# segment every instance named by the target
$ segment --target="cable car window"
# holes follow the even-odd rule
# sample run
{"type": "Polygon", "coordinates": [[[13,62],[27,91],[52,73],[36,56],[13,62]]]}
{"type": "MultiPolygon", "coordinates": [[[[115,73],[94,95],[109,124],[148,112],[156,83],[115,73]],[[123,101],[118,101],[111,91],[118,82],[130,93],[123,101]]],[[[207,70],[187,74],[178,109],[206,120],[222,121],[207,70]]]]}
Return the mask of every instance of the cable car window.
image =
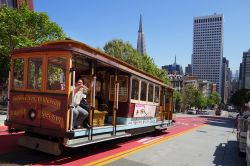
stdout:
{"type": "Polygon", "coordinates": [[[28,61],[28,88],[33,89],[41,89],[42,81],[42,58],[29,58],[28,61]]]}
{"type": "Polygon", "coordinates": [[[159,87],[157,86],[155,86],[155,92],[154,101],[155,103],[159,103],[159,87]]]}
{"type": "Polygon", "coordinates": [[[146,101],[147,89],[147,83],[143,81],[141,81],[141,87],[140,100],[142,101],[146,101]]]}
{"type": "Polygon", "coordinates": [[[152,84],[149,84],[148,95],[148,100],[149,102],[153,102],[153,91],[154,89],[152,84]]]}
{"type": "Polygon", "coordinates": [[[47,89],[50,90],[65,90],[65,84],[66,66],[66,57],[49,57],[48,60],[48,67],[47,89]]]}
{"type": "MultiPolygon", "coordinates": [[[[119,90],[119,94],[118,98],[119,96],[118,100],[121,102],[127,102],[128,96],[128,76],[124,76],[120,75],[119,77],[118,75],[119,90]]],[[[113,101],[114,99],[114,80],[115,76],[111,75],[113,76],[110,76],[110,93],[109,100],[113,101]]]]}
{"type": "Polygon", "coordinates": [[[23,88],[24,86],[24,59],[22,58],[17,58],[19,59],[15,59],[14,62],[14,70],[13,74],[14,78],[14,88],[23,88]]]}
{"type": "Polygon", "coordinates": [[[138,94],[139,90],[139,80],[135,79],[132,79],[132,90],[131,99],[138,100],[139,100],[139,92],[138,94]]]}

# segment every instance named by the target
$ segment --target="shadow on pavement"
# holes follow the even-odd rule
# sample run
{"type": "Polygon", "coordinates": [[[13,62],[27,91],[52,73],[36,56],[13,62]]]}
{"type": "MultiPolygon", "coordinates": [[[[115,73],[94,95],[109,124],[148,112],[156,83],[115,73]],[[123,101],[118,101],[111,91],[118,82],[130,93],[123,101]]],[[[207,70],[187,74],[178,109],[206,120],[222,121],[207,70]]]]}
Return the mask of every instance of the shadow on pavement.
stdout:
{"type": "Polygon", "coordinates": [[[232,129],[236,127],[235,124],[235,119],[222,117],[206,116],[199,116],[206,119],[205,124],[208,124],[209,125],[221,127],[232,128],[232,129]]]}
{"type": "Polygon", "coordinates": [[[245,164],[245,159],[244,157],[240,157],[238,153],[238,145],[237,141],[229,141],[226,143],[221,143],[217,146],[215,151],[213,155],[214,156],[214,160],[213,163],[217,166],[244,166],[245,164]]]}
{"type": "Polygon", "coordinates": [[[55,156],[41,152],[32,150],[18,146],[17,143],[17,137],[14,136],[16,135],[0,135],[0,165],[2,164],[23,165],[31,165],[35,164],[48,165],[61,165],[66,164],[70,162],[88,157],[106,152],[106,151],[110,151],[114,149],[120,148],[123,144],[135,141],[137,139],[143,138],[143,137],[147,136],[156,137],[160,135],[166,134],[168,132],[152,132],[154,133],[149,133],[131,137],[127,138],[118,139],[116,140],[104,142],[101,143],[73,149],[65,149],[65,153],[60,156],[55,156]],[[4,149],[5,148],[10,147],[10,144],[12,144],[14,151],[3,153],[4,149]],[[3,142],[8,142],[8,145],[4,146],[1,146],[2,141],[3,142]],[[2,152],[1,154],[1,150],[2,148],[2,152]]]}

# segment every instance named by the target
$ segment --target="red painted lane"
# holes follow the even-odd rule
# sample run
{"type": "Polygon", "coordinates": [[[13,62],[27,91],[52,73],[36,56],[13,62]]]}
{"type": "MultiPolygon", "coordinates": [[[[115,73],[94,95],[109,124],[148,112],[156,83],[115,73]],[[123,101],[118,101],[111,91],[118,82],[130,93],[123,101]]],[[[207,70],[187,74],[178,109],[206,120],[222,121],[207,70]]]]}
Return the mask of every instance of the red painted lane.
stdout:
{"type": "Polygon", "coordinates": [[[21,148],[19,147],[18,147],[17,143],[19,138],[22,134],[23,133],[19,133],[9,134],[7,131],[7,127],[5,126],[0,126],[0,154],[16,151],[17,150],[21,148]]]}
{"type": "Polygon", "coordinates": [[[184,117],[186,118],[177,118],[175,123],[173,127],[169,128],[166,133],[159,136],[150,136],[142,138],[133,139],[122,143],[118,143],[115,145],[112,144],[112,141],[110,141],[110,146],[96,149],[95,149],[93,144],[92,147],[88,148],[88,152],[80,152],[79,154],[73,155],[67,155],[59,157],[54,158],[53,160],[40,162],[41,163],[37,163],[37,165],[71,165],[73,166],[82,165],[95,161],[99,159],[105,158],[124,151],[140,146],[144,144],[150,143],[150,142],[169,137],[176,134],[205,124],[205,118],[196,117],[192,117],[188,118],[184,117]]]}

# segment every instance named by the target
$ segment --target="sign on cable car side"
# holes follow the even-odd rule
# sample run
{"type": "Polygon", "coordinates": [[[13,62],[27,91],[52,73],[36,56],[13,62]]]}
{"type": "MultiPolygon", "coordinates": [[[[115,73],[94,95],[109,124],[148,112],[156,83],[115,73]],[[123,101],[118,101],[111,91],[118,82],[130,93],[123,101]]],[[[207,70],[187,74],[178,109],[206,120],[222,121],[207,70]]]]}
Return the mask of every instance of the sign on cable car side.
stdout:
{"type": "Polygon", "coordinates": [[[57,126],[62,129],[65,127],[65,121],[64,117],[65,117],[64,113],[61,111],[66,105],[61,103],[63,101],[60,97],[43,95],[42,94],[38,95],[28,94],[18,94],[12,93],[10,107],[12,111],[8,114],[11,118],[23,123],[36,126],[41,126],[41,125],[45,127],[50,126],[57,126]]]}
{"type": "Polygon", "coordinates": [[[139,104],[135,104],[134,115],[132,116],[136,118],[141,117],[155,117],[156,106],[150,105],[139,104]]]}

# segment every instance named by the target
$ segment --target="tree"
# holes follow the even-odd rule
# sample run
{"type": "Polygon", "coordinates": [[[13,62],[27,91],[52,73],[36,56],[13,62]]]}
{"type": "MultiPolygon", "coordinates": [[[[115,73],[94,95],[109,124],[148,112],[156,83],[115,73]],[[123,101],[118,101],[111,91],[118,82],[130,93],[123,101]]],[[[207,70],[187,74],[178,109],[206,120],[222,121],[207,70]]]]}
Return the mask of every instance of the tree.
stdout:
{"type": "Polygon", "coordinates": [[[175,110],[178,110],[179,111],[181,107],[182,95],[179,91],[174,91],[175,106],[175,110]]]}
{"type": "Polygon", "coordinates": [[[1,77],[0,84],[4,82],[8,77],[9,66],[10,60],[10,54],[13,49],[18,48],[34,46],[40,45],[43,42],[51,40],[64,39],[65,35],[61,27],[58,26],[55,22],[51,22],[47,14],[46,13],[42,13],[30,11],[27,7],[23,6],[18,10],[10,8],[4,6],[0,8],[0,69],[1,67],[0,73],[1,77]]]}
{"type": "Polygon", "coordinates": [[[250,101],[250,90],[248,89],[242,89],[237,91],[232,95],[232,96],[230,100],[230,102],[236,106],[243,108],[244,105],[250,101]]]}
{"type": "Polygon", "coordinates": [[[194,85],[187,85],[183,88],[182,95],[183,95],[182,100],[182,109],[183,113],[185,111],[187,107],[194,107],[195,105],[195,95],[196,95],[198,90],[197,89],[194,85]]]}
{"type": "Polygon", "coordinates": [[[195,98],[194,102],[194,106],[201,109],[205,107],[206,105],[207,107],[207,100],[203,93],[199,90],[198,89],[195,93],[195,97],[193,98],[195,98]]]}
{"type": "Polygon", "coordinates": [[[126,42],[123,41],[119,39],[115,39],[108,42],[107,42],[103,48],[105,53],[106,53],[117,58],[122,60],[134,66],[135,67],[140,69],[151,74],[152,75],[161,79],[167,84],[169,84],[169,79],[165,70],[158,68],[159,67],[155,64],[153,59],[147,55],[141,55],[134,49],[130,43],[126,42]]]}
{"type": "Polygon", "coordinates": [[[106,43],[104,47],[103,48],[105,52],[106,53],[115,57],[122,60],[127,61],[127,60],[129,56],[129,55],[133,55],[137,54],[136,50],[134,49],[130,43],[126,42],[126,43],[121,40],[122,39],[115,39],[117,40],[112,40],[106,43]]]}
{"type": "Polygon", "coordinates": [[[220,94],[218,92],[215,92],[211,93],[212,94],[208,97],[207,101],[207,105],[210,107],[213,107],[215,105],[219,105],[219,104],[221,100],[220,94]]]}

